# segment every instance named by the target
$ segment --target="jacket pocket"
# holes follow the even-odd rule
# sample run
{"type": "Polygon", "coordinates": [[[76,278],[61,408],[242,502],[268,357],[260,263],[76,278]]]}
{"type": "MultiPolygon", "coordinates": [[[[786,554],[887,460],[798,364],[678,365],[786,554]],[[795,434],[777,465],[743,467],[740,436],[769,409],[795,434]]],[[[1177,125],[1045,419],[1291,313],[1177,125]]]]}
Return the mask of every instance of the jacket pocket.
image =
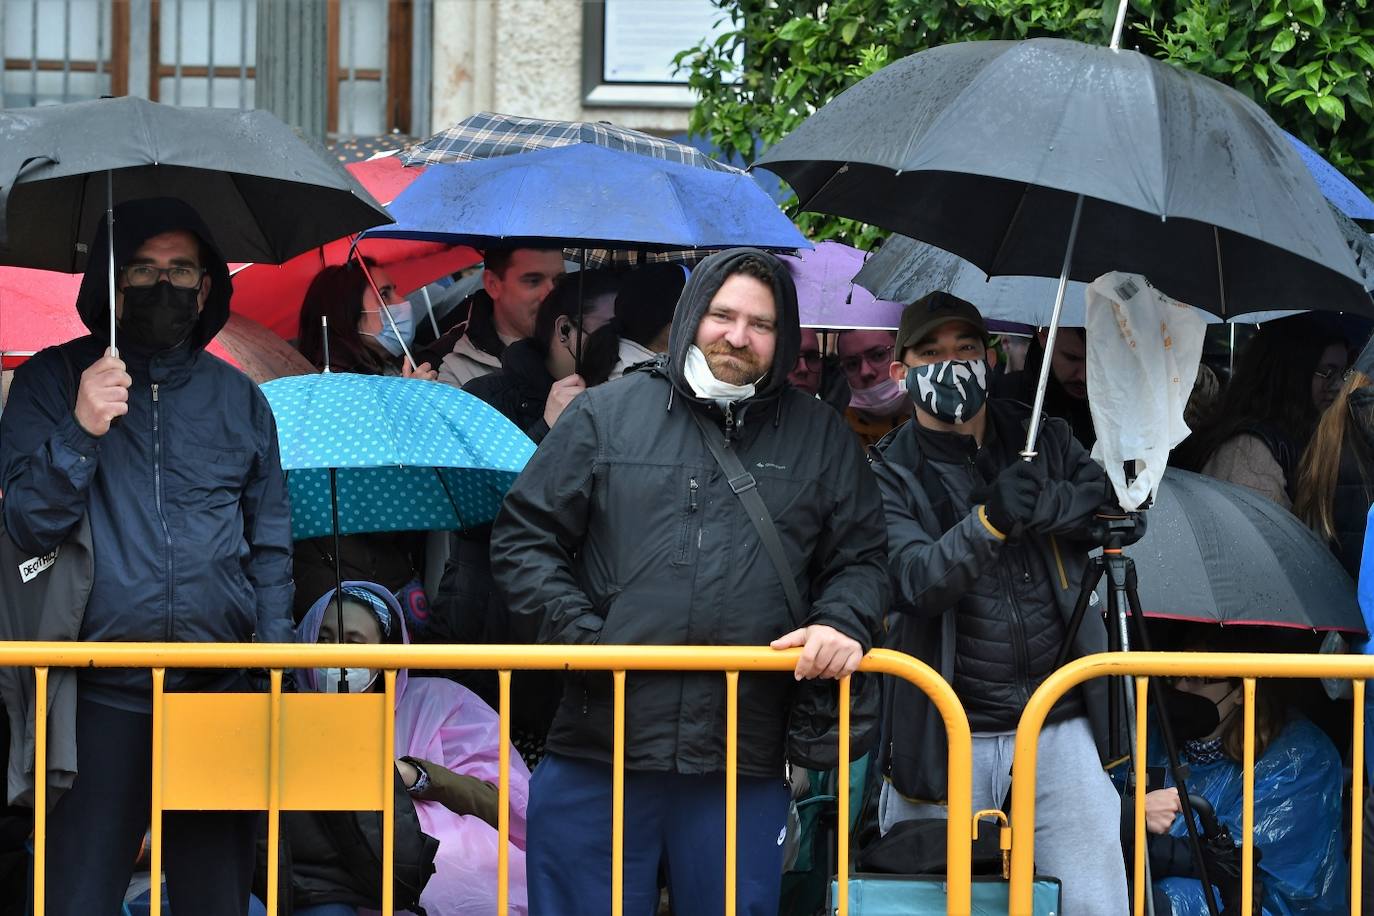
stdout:
{"type": "Polygon", "coordinates": [[[687,482],[681,522],[676,548],[672,562],[675,567],[688,565],[699,529],[700,497],[700,482],[697,476],[691,475],[687,482]]]}

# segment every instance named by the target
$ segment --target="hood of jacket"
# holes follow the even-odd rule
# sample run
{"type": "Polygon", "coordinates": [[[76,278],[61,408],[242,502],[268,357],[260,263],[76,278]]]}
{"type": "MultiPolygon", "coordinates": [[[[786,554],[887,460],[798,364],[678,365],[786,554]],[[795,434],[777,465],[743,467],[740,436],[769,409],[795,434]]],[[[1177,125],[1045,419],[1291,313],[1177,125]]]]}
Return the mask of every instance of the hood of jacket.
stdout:
{"type": "MultiPolygon", "coordinates": [[[[384,586],[372,582],[357,580],[349,580],[342,583],[345,588],[354,587],[368,591],[383,601],[391,615],[391,632],[383,638],[383,643],[410,645],[410,640],[403,613],[394,595],[384,586]]],[[[320,630],[326,613],[336,613],[333,601],[336,590],[332,588],[318,599],[298,625],[296,631],[296,642],[314,644],[318,642],[320,630]]],[[[296,683],[302,691],[317,692],[319,687],[315,668],[296,669],[296,683]]],[[[409,676],[405,668],[397,671],[395,703],[399,707],[406,690],[409,676]]]]}
{"type": "MultiPolygon", "coordinates": [[[[177,230],[189,231],[201,241],[211,288],[197,324],[190,338],[191,348],[202,350],[224,326],[228,318],[232,287],[227,264],[212,242],[213,236],[195,210],[181,200],[170,198],[151,198],[125,202],[115,208],[114,260],[116,273],[124,267],[146,240],[162,233],[177,230]]],[[[76,302],[79,318],[99,341],[108,342],[109,327],[108,248],[106,220],[102,219],[98,226],[76,302]]]]}
{"type": "Polygon", "coordinates": [[[693,400],[699,400],[685,378],[685,363],[688,350],[695,342],[698,327],[711,301],[726,279],[738,270],[739,263],[751,257],[765,263],[772,276],[772,289],[777,315],[776,343],[770,370],[757,386],[755,395],[746,401],[773,399],[787,386],[787,376],[796,362],[800,346],[800,326],[795,285],[789,272],[781,261],[767,252],[753,248],[735,248],[710,255],[693,269],[676,308],[670,333],[666,374],[678,393],[693,400]]]}

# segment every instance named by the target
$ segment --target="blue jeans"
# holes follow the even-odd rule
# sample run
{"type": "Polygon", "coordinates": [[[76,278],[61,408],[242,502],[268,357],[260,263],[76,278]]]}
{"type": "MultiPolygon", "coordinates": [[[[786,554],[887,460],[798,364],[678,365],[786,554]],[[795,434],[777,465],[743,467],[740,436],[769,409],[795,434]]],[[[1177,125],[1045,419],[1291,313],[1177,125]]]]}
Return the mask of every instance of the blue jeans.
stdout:
{"type": "MultiPolygon", "coordinates": [[[[624,912],[629,916],[651,916],[658,910],[660,862],[665,864],[676,916],[711,916],[724,912],[725,775],[625,772],[624,838],[624,912]]],[[[610,911],[612,772],[609,764],[547,754],[532,775],[528,810],[527,876],[531,916],[603,916],[610,911]]],[[[779,900],[784,838],[789,795],[781,773],[772,779],[739,777],[737,784],[737,913],[741,916],[777,916],[779,900]]]]}
{"type": "MultiPolygon", "coordinates": [[[[339,903],[334,903],[302,908],[295,908],[292,916],[357,916],[357,908],[348,905],[339,903]]],[[[249,916],[266,916],[267,912],[265,905],[254,895],[250,901],[249,916]]],[[[279,901],[279,909],[283,908],[279,901]]]]}

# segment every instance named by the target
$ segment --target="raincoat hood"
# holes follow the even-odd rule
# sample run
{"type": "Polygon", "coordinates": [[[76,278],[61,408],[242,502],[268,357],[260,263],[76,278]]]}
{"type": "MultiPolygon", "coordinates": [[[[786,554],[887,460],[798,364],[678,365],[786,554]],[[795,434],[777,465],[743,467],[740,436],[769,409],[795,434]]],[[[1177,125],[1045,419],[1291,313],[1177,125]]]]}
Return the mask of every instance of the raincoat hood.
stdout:
{"type": "MultiPolygon", "coordinates": [[[[228,318],[232,287],[227,264],[212,242],[213,236],[195,210],[181,200],[170,198],[151,198],[125,202],[115,207],[114,259],[116,272],[123,268],[146,240],[162,233],[177,230],[189,231],[201,241],[203,254],[208,255],[203,265],[211,282],[210,291],[189,342],[194,350],[203,349],[224,326],[228,318]]],[[[108,340],[109,289],[106,222],[103,217],[98,226],[76,302],[79,316],[88,329],[101,341],[108,340]]]]}
{"type": "MultiPolygon", "coordinates": [[[[403,613],[396,599],[383,585],[365,581],[343,581],[344,589],[355,588],[365,590],[379,598],[389,610],[391,615],[390,635],[382,637],[384,643],[411,644],[403,613]]],[[[296,642],[312,644],[318,642],[319,634],[326,613],[335,613],[334,601],[335,589],[331,588],[315,602],[296,628],[296,642]]],[[[295,677],[298,688],[305,692],[317,692],[320,688],[315,668],[296,669],[295,677]]],[[[408,683],[407,669],[401,669],[397,671],[396,688],[396,704],[400,705],[408,683]]]]}
{"type": "Polygon", "coordinates": [[[734,248],[711,255],[692,270],[675,311],[670,332],[669,349],[665,370],[676,391],[689,398],[699,401],[686,379],[684,368],[688,350],[694,344],[698,327],[712,299],[727,278],[737,271],[740,262],[751,257],[763,262],[772,274],[772,290],[777,312],[776,344],[770,370],[757,385],[754,397],[745,400],[761,400],[774,398],[787,385],[787,375],[795,364],[800,347],[800,327],[795,284],[785,265],[775,256],[756,248],[734,248]]]}

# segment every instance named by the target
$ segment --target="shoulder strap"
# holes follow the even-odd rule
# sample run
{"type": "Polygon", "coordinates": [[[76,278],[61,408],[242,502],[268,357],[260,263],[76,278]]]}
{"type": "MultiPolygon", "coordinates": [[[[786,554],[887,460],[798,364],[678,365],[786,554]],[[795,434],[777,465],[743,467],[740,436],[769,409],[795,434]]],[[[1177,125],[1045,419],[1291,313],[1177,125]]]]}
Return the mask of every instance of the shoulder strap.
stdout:
{"type": "Polygon", "coordinates": [[[722,433],[713,427],[700,413],[689,406],[687,412],[698,426],[708,447],[724,474],[732,490],[739,499],[757,532],[781,582],[794,621],[798,627],[805,622],[807,610],[796,587],[795,579],[788,565],[783,547],[775,525],[762,498],[758,492],[756,479],[744,467],[722,433]]]}

